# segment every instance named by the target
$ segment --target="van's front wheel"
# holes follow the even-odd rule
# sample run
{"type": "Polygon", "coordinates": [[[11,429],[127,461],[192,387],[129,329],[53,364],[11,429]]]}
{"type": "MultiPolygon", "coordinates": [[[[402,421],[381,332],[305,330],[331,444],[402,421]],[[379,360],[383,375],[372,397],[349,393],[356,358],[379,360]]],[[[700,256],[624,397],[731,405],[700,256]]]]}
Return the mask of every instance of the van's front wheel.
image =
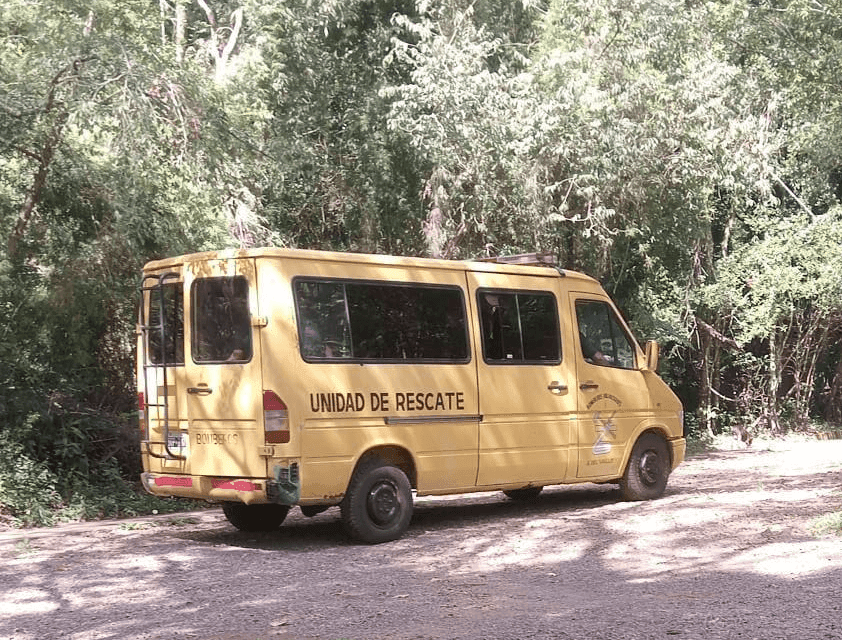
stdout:
{"type": "Polygon", "coordinates": [[[411,488],[407,475],[398,468],[377,462],[364,465],[356,471],[340,506],[343,525],[350,536],[355,540],[370,544],[376,544],[397,539],[406,531],[412,516],[413,506],[411,488]]]}
{"type": "Polygon", "coordinates": [[[663,438],[653,432],[647,432],[640,437],[635,444],[623,477],[620,482],[620,489],[625,499],[635,501],[656,499],[662,496],[666,487],[671,467],[667,444],[663,438]]]}
{"type": "Polygon", "coordinates": [[[263,532],[274,531],[280,527],[290,510],[289,506],[274,504],[261,504],[247,505],[243,503],[227,502],[222,505],[223,512],[229,522],[240,531],[249,532],[263,532]]]}

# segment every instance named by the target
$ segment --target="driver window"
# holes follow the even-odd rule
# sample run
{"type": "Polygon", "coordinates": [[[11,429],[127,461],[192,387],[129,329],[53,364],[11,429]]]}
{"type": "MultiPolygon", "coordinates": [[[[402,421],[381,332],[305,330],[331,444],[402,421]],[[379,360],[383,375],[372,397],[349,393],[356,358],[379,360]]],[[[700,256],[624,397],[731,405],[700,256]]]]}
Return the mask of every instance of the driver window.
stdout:
{"type": "Polygon", "coordinates": [[[589,364],[627,369],[636,369],[634,343],[628,335],[610,305],[601,301],[580,300],[576,302],[576,314],[583,357],[589,364]]]}

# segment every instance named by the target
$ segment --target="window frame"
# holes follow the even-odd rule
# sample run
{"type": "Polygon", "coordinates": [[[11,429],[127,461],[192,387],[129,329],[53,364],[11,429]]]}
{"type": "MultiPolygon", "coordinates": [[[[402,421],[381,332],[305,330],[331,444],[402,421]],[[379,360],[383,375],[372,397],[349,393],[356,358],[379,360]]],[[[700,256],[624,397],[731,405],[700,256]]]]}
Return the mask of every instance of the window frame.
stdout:
{"type": "Polygon", "coordinates": [[[409,281],[385,280],[362,278],[327,277],[303,275],[294,277],[291,282],[293,300],[295,309],[296,329],[298,340],[298,351],[301,358],[309,364],[342,364],[391,365],[395,364],[408,365],[467,365],[472,361],[471,336],[469,326],[470,318],[467,310],[465,289],[457,284],[443,284],[409,281]],[[465,358],[455,358],[406,359],[398,358],[365,358],[352,355],[348,357],[334,356],[320,356],[306,355],[303,349],[304,341],[304,321],[308,319],[303,317],[297,287],[302,282],[329,284],[339,284],[343,286],[343,297],[345,318],[348,328],[350,345],[353,353],[354,339],[354,326],[351,322],[351,317],[346,285],[415,289],[458,291],[464,334],[465,358]]]}
{"type": "Polygon", "coordinates": [[[489,365],[510,366],[559,366],[563,361],[563,343],[561,329],[561,316],[558,298],[554,291],[535,289],[511,289],[491,287],[480,287],[476,289],[477,319],[479,326],[479,338],[484,362],[489,365]],[[494,295],[514,295],[516,300],[518,329],[522,354],[524,352],[523,331],[523,320],[520,310],[521,306],[517,295],[538,295],[548,297],[552,300],[555,320],[555,329],[557,352],[557,358],[551,360],[531,359],[490,359],[487,352],[486,345],[485,327],[483,321],[483,306],[482,297],[487,294],[494,295]]]}
{"type": "Polygon", "coordinates": [[[254,350],[255,344],[251,320],[250,293],[251,284],[248,277],[242,274],[214,276],[197,278],[192,281],[190,288],[190,341],[191,359],[194,364],[200,366],[227,364],[234,365],[241,365],[250,363],[254,358],[254,350]],[[211,281],[223,281],[225,280],[242,280],[245,284],[245,302],[247,306],[247,335],[249,351],[249,357],[244,359],[204,360],[197,359],[197,348],[199,333],[196,322],[198,310],[197,299],[197,289],[200,283],[211,281]]]}
{"type": "Polygon", "coordinates": [[[576,298],[574,302],[574,310],[576,321],[576,331],[580,344],[579,348],[584,362],[593,366],[606,367],[619,370],[636,371],[640,369],[640,365],[638,356],[639,346],[635,338],[626,325],[624,320],[618,310],[608,300],[597,298],[576,298]],[[612,327],[616,325],[625,337],[631,349],[632,357],[632,365],[627,367],[617,363],[594,361],[587,361],[581,345],[581,334],[578,310],[580,305],[592,304],[597,303],[603,306],[608,312],[610,337],[615,357],[617,352],[616,337],[612,327]]]}
{"type": "MultiPolygon", "coordinates": [[[[149,289],[148,314],[148,323],[151,328],[146,337],[146,348],[150,364],[159,367],[183,367],[186,363],[185,307],[184,300],[184,287],[181,281],[165,282],[149,289]],[[156,356],[165,355],[168,345],[157,344],[159,323],[152,324],[152,317],[155,305],[160,303],[162,292],[173,290],[173,295],[169,298],[163,295],[165,324],[167,325],[166,317],[170,308],[167,303],[175,303],[171,308],[175,314],[174,331],[172,336],[173,360],[159,360],[156,356]],[[180,327],[175,325],[180,318],[180,327]],[[180,358],[178,358],[180,345],[180,358]]],[[[157,312],[161,313],[160,307],[157,312]]]]}

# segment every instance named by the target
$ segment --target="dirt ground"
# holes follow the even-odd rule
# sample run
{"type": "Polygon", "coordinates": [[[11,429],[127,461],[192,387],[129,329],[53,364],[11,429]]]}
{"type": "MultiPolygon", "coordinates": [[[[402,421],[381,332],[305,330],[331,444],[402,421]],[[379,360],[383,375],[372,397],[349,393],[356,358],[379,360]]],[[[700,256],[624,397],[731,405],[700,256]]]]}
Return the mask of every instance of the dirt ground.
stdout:
{"type": "Polygon", "coordinates": [[[534,504],[516,504],[497,493],[419,500],[406,537],[381,546],[349,544],[341,529],[337,508],[308,520],[296,508],[278,533],[242,534],[230,527],[219,510],[0,533],[0,638],[19,640],[114,640],[191,639],[210,640],[541,639],[842,639],[842,536],[816,534],[810,529],[818,516],[842,510],[842,441],[756,444],[749,450],[719,451],[692,457],[672,474],[665,498],[647,503],[621,502],[615,486],[549,487],[534,504]]]}

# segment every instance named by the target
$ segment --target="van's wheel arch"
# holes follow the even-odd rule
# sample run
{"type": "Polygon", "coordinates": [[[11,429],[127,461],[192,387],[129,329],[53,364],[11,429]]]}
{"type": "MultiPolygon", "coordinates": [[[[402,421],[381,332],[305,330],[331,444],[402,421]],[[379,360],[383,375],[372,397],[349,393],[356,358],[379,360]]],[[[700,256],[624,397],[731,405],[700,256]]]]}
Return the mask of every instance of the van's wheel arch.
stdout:
{"type": "Polygon", "coordinates": [[[276,530],[280,527],[290,510],[289,506],[270,503],[249,505],[238,502],[225,502],[222,506],[223,513],[231,525],[243,532],[267,532],[276,530]]]}
{"type": "Polygon", "coordinates": [[[620,480],[620,487],[623,497],[627,500],[636,501],[656,499],[662,496],[665,490],[671,469],[671,463],[668,445],[664,438],[655,432],[649,431],[642,434],[635,443],[630,456],[623,476],[620,480]]]}
{"type": "Polygon", "coordinates": [[[353,540],[370,544],[375,544],[394,540],[402,536],[408,527],[412,516],[413,508],[412,492],[410,482],[404,471],[378,458],[372,458],[361,463],[354,473],[340,507],[343,526],[353,540]]]}

